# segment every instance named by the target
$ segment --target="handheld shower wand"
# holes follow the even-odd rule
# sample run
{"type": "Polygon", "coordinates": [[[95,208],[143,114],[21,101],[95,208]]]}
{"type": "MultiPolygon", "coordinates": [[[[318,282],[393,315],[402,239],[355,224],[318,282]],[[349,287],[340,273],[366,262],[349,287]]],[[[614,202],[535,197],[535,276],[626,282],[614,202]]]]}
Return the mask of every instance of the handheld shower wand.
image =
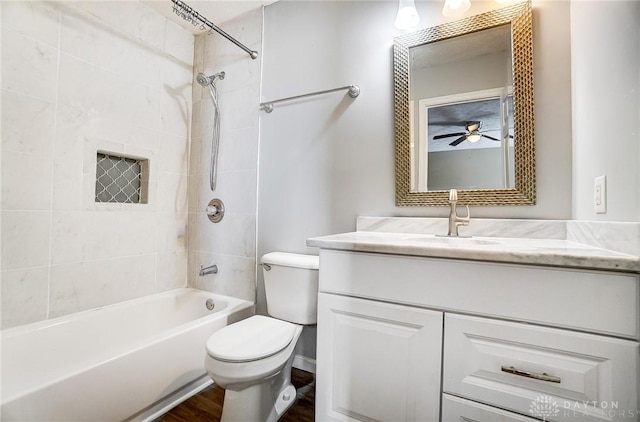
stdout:
{"type": "Polygon", "coordinates": [[[219,146],[220,132],[220,121],[221,115],[218,100],[218,95],[215,83],[216,79],[224,80],[225,76],[225,72],[224,71],[208,76],[200,72],[196,77],[197,82],[204,87],[208,87],[214,106],[214,118],[210,164],[210,185],[211,191],[215,191],[217,180],[217,159],[219,146]]]}

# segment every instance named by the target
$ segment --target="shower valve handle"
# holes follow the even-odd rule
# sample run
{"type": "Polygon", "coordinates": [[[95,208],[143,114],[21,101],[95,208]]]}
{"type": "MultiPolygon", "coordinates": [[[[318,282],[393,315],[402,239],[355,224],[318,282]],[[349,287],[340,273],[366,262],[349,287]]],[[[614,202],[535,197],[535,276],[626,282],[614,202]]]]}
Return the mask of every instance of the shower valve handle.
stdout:
{"type": "Polygon", "coordinates": [[[225,210],[223,202],[219,199],[215,199],[211,200],[205,209],[205,213],[206,213],[210,221],[214,223],[217,223],[221,221],[224,215],[225,210]]]}

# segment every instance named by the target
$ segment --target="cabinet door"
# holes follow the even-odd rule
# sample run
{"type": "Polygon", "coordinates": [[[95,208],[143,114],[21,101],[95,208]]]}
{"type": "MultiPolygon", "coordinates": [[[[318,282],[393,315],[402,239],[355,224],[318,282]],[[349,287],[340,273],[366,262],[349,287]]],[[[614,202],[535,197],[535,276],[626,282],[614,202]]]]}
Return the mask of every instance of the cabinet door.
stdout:
{"type": "Polygon", "coordinates": [[[439,420],[441,350],[443,313],[404,306],[327,294],[319,294],[316,389],[316,421],[435,421],[439,420]]]}

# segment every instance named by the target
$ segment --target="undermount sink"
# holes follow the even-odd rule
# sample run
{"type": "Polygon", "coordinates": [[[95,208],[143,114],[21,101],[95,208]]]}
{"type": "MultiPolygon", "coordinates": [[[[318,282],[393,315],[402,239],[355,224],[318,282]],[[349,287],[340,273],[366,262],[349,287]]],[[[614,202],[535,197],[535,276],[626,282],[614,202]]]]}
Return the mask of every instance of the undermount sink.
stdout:
{"type": "Polygon", "coordinates": [[[498,245],[502,243],[498,241],[482,239],[466,237],[443,237],[433,236],[435,237],[414,238],[410,239],[413,241],[431,243],[444,245],[457,246],[455,245],[464,246],[479,246],[498,245]]]}

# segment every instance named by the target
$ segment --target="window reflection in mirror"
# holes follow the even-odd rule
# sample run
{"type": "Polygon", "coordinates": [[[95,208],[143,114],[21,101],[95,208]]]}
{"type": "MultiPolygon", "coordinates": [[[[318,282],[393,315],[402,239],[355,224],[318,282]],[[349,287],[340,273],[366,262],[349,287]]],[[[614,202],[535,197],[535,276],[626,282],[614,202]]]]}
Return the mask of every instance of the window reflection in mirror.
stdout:
{"type": "Polygon", "coordinates": [[[426,181],[426,191],[454,189],[484,189],[511,188],[515,187],[514,166],[513,119],[513,95],[488,96],[485,90],[479,100],[449,103],[442,105],[427,106],[428,102],[421,103],[420,114],[423,118],[420,125],[420,139],[426,146],[427,163],[416,163],[419,171],[417,179],[421,184],[417,186],[417,190],[424,190],[426,181]],[[471,114],[475,120],[466,120],[471,114]]]}

